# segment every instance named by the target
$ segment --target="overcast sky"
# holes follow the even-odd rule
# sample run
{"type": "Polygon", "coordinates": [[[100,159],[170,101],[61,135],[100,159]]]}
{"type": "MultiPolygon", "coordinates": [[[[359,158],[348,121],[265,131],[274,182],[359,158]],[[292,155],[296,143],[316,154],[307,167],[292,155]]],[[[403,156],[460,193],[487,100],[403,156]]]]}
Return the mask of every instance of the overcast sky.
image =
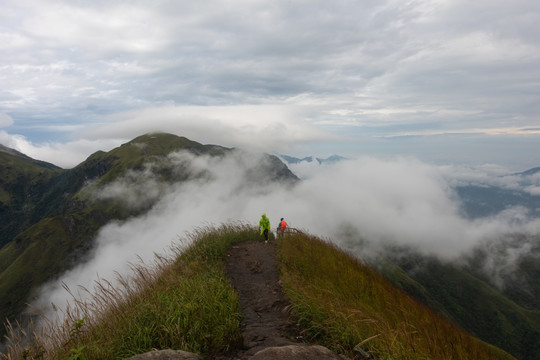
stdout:
{"type": "Polygon", "coordinates": [[[519,170],[540,165],[540,2],[536,0],[465,0],[265,1],[166,1],[0,0],[0,142],[34,157],[66,167],[74,166],[96,150],[107,150],[148,131],[168,131],[197,141],[300,156],[311,155],[377,156],[412,155],[429,162],[482,164],[495,163],[519,170]]]}

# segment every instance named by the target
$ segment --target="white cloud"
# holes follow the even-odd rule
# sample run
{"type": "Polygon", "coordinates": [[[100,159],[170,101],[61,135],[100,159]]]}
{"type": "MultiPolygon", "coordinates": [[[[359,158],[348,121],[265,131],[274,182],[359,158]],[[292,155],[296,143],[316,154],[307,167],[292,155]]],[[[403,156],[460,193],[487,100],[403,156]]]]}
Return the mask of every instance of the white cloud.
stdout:
{"type": "Polygon", "coordinates": [[[13,120],[8,114],[4,113],[0,113],[0,128],[5,127],[11,126],[13,124],[13,120]]]}
{"type": "Polygon", "coordinates": [[[503,189],[521,191],[530,195],[536,196],[540,195],[540,173],[536,173],[529,175],[523,175],[519,173],[514,173],[507,168],[499,165],[487,164],[486,165],[474,167],[459,165],[447,165],[439,167],[440,171],[451,186],[466,186],[470,185],[479,186],[493,186],[503,189]]]}
{"type": "MultiPolygon", "coordinates": [[[[165,130],[190,136],[194,139],[209,138],[208,143],[249,144],[250,132],[246,125],[243,139],[234,132],[224,131],[225,139],[214,136],[222,124],[238,121],[202,108],[207,106],[246,116],[249,111],[237,109],[269,104],[286,108],[301,108],[302,127],[290,126],[290,113],[276,114],[284,118],[279,126],[287,129],[287,141],[270,127],[267,132],[272,140],[277,139],[276,152],[285,147],[284,143],[312,138],[328,138],[315,131],[353,134],[361,140],[400,134],[420,134],[431,137],[453,133],[453,145],[470,133],[498,134],[498,141],[507,140],[514,144],[516,156],[534,153],[537,149],[522,140],[533,136],[529,128],[537,127],[540,42],[536,29],[540,14],[537,1],[437,1],[291,2],[287,1],[207,2],[133,1],[128,4],[116,1],[71,2],[65,1],[8,0],[2,4],[0,35],[11,51],[0,54],[0,76],[3,86],[0,96],[0,112],[8,113],[14,118],[17,131],[34,142],[49,142],[48,134],[58,134],[51,126],[104,124],[118,118],[119,124],[108,128],[132,134],[125,139],[139,135],[152,126],[135,123],[137,119],[150,118],[148,109],[158,109],[163,117],[171,116],[178,109],[191,107],[191,122],[176,120],[182,129],[171,120],[147,120],[167,125],[165,130]],[[191,126],[209,115],[220,121],[209,122],[208,136],[201,135],[201,126],[191,126]],[[52,130],[36,135],[35,127],[52,130]],[[116,114],[133,115],[132,122],[116,114]],[[120,127],[134,125],[140,132],[120,127]]],[[[467,151],[482,162],[486,161],[485,155],[469,144],[467,151]]],[[[253,119],[264,117],[269,108],[262,107],[251,115],[253,119]]],[[[253,143],[264,144],[268,141],[255,135],[253,143]]]]}
{"type": "Polygon", "coordinates": [[[71,168],[77,165],[83,161],[90,155],[98,150],[107,151],[121,144],[124,141],[120,139],[107,139],[91,140],[81,139],[63,143],[57,142],[34,144],[25,137],[20,135],[12,135],[4,131],[0,131],[0,143],[6,146],[14,149],[34,159],[39,160],[46,161],[63,168],[71,168]]]}
{"type": "Polygon", "coordinates": [[[78,3],[57,1],[45,3],[32,1],[26,3],[24,7],[28,12],[22,24],[22,29],[35,39],[39,39],[45,45],[56,49],[66,47],[74,49],[93,49],[89,52],[85,51],[77,55],[83,57],[90,57],[100,56],[106,53],[116,53],[124,51],[138,53],[144,53],[161,49],[167,44],[163,41],[168,38],[162,33],[163,27],[154,25],[159,24],[160,19],[155,16],[156,12],[135,3],[126,4],[122,3],[109,3],[105,6],[96,2],[91,5],[78,3]]]}
{"type": "Polygon", "coordinates": [[[170,132],[203,143],[217,144],[228,147],[239,147],[245,149],[263,150],[267,152],[284,151],[299,143],[319,142],[327,140],[337,140],[336,136],[324,131],[305,120],[303,116],[304,108],[291,106],[275,105],[238,105],[236,106],[168,106],[151,108],[116,114],[110,124],[87,130],[80,134],[90,139],[114,138],[123,137],[132,138],[141,134],[155,131],[170,132]]]}
{"type": "MultiPolygon", "coordinates": [[[[61,280],[73,288],[79,285],[90,288],[97,275],[112,281],[115,271],[126,274],[129,262],[150,261],[155,253],[162,253],[175,241],[186,241],[184,234],[199,226],[239,221],[256,226],[263,211],[269,216],[273,230],[282,216],[291,226],[328,239],[364,258],[380,250],[382,245],[389,243],[416,246],[421,251],[452,259],[482,242],[509,233],[522,232],[540,234],[540,220],[528,219],[522,208],[508,209],[494,217],[471,221],[461,217],[451,189],[443,171],[412,158],[399,158],[384,160],[368,157],[319,167],[317,172],[291,189],[276,185],[261,185],[258,181],[247,184],[247,172],[262,160],[253,154],[236,153],[224,159],[191,156],[188,152],[170,155],[169,160],[183,171],[208,174],[204,177],[173,185],[166,185],[167,190],[153,197],[157,202],[147,214],[122,222],[112,222],[101,229],[97,238],[94,258],[65,275],[57,284],[51,299],[59,305],[69,296],[61,288],[61,280]]],[[[149,184],[159,186],[159,178],[152,176],[153,171],[144,171],[143,182],[121,179],[120,186],[106,188],[102,195],[128,197],[133,202],[149,200],[145,190],[149,184]]]]}
{"type": "Polygon", "coordinates": [[[3,49],[8,50],[15,51],[26,48],[32,44],[29,38],[21,34],[4,32],[6,33],[0,33],[0,41],[3,45],[3,49]]]}
{"type": "Polygon", "coordinates": [[[512,135],[523,135],[532,136],[540,134],[540,128],[528,128],[518,127],[496,128],[491,127],[489,128],[473,128],[451,129],[428,130],[403,132],[385,135],[386,138],[406,136],[431,136],[465,134],[480,134],[493,136],[512,135]]]}

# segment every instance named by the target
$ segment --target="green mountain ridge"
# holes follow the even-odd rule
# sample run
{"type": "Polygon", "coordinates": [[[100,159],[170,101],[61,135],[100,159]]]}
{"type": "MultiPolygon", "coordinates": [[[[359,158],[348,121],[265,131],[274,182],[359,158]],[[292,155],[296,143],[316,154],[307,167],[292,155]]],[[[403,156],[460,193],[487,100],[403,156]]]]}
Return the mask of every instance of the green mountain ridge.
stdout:
{"type": "Polygon", "coordinates": [[[70,311],[66,322],[45,331],[32,346],[22,341],[10,342],[8,357],[29,359],[123,359],[154,350],[175,349],[196,353],[205,359],[240,359],[234,355],[242,346],[242,314],[237,293],[227,278],[226,267],[235,265],[229,263],[228,250],[243,241],[261,242],[260,251],[276,251],[283,292],[289,300],[290,321],[295,323],[302,335],[302,342],[325,346],[337,353],[355,358],[356,348],[360,347],[377,359],[393,359],[414,360],[418,359],[507,360],[516,359],[507,353],[472,336],[393,286],[374,270],[332,245],[305,233],[291,233],[281,238],[276,248],[263,243],[256,227],[237,224],[201,229],[195,234],[191,245],[178,251],[171,260],[161,264],[157,269],[138,268],[134,279],[115,290],[107,286],[99,287],[92,302],[80,302],[70,311]]]}
{"type": "Polygon", "coordinates": [[[34,223],[35,215],[40,209],[36,209],[44,193],[53,186],[56,177],[62,174],[62,169],[47,165],[43,162],[39,162],[14,151],[8,151],[2,150],[0,153],[0,232],[1,236],[0,241],[1,246],[12,240],[18,233],[34,223]]]}
{"type": "MultiPolygon", "coordinates": [[[[162,161],[170,153],[182,150],[197,156],[221,157],[235,150],[215,145],[205,145],[172,134],[157,133],[143,135],[108,152],[98,151],[73,169],[65,170],[36,161],[16,152],[0,151],[0,212],[2,227],[0,247],[0,319],[14,319],[24,308],[41,285],[84,260],[92,246],[94,237],[102,226],[113,220],[123,220],[145,212],[152,207],[153,202],[146,203],[143,207],[134,208],[114,199],[99,199],[93,195],[97,190],[121,177],[128,172],[141,170],[149,164],[157,164],[153,169],[160,180],[166,183],[179,182],[202,175],[185,173],[183,168],[162,161]]],[[[292,183],[298,180],[275,156],[263,155],[265,160],[258,171],[267,174],[268,181],[280,181],[292,183]]]]}
{"type": "Polygon", "coordinates": [[[59,169],[61,168],[55,165],[44,161],[33,159],[22,153],[18,151],[0,144],[0,152],[6,153],[22,159],[27,162],[32,163],[40,167],[41,167],[49,169],[59,169]]]}
{"type": "MultiPolygon", "coordinates": [[[[136,208],[116,198],[101,198],[94,195],[117,180],[131,174],[135,177],[149,170],[163,184],[182,182],[191,179],[204,178],[208,174],[191,172],[187,164],[171,163],[168,159],[169,154],[182,150],[196,157],[205,156],[217,159],[229,155],[234,155],[237,150],[214,145],[203,145],[182,137],[160,133],[143,135],[108,152],[98,151],[73,169],[65,170],[36,161],[22,155],[0,150],[0,213],[2,224],[0,243],[0,318],[15,319],[42,284],[84,260],[93,246],[93,241],[99,229],[112,220],[123,220],[145,213],[153,206],[155,198],[136,208]]],[[[538,303],[540,284],[537,276],[540,272],[539,257],[534,254],[524,259],[519,268],[522,274],[527,274],[526,287],[520,286],[509,292],[499,290],[473,266],[478,260],[472,259],[469,267],[446,264],[406,250],[397,257],[390,256],[373,265],[395,285],[458,324],[472,334],[511,353],[520,359],[537,359],[540,355],[540,320],[538,303]]],[[[278,182],[292,186],[300,180],[275,156],[263,155],[263,161],[246,170],[245,179],[259,187],[271,182],[278,182]]]]}

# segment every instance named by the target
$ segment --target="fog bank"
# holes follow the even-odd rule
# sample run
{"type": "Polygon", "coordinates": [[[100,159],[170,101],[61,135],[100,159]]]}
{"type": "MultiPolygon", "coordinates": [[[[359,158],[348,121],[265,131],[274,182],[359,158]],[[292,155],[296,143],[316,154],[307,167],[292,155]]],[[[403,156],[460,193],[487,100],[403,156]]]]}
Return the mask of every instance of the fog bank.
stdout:
{"type": "MultiPolygon", "coordinates": [[[[256,226],[263,211],[269,216],[273,230],[277,226],[279,218],[284,217],[290,226],[330,240],[364,258],[374,255],[385,245],[391,243],[414,246],[421,251],[449,259],[454,259],[486,240],[508,233],[519,232],[540,234],[540,219],[530,219],[523,208],[510,208],[496,216],[472,221],[462,217],[459,210],[460,204],[450,185],[458,175],[449,176],[447,168],[436,167],[412,158],[397,158],[388,160],[366,157],[315,167],[303,172],[305,178],[293,188],[274,183],[265,183],[263,174],[255,181],[248,181],[251,169],[262,160],[257,155],[235,152],[223,160],[181,152],[170,155],[167,160],[171,165],[196,176],[185,182],[170,184],[162,183],[148,167],[138,172],[129,172],[126,176],[96,193],[96,197],[117,198],[135,207],[140,202],[155,204],[147,214],[121,222],[114,221],[103,227],[97,237],[92,259],[63,275],[61,279],[44,287],[41,303],[48,304],[52,302],[61,307],[69,300],[69,295],[62,287],[62,282],[73,289],[80,285],[90,289],[98,278],[113,280],[116,272],[124,274],[130,271],[129,263],[151,262],[155,253],[164,254],[172,243],[181,244],[190,240],[186,233],[200,226],[233,222],[243,222],[256,226]]],[[[292,171],[306,165],[300,164],[291,167],[292,171]]]]}

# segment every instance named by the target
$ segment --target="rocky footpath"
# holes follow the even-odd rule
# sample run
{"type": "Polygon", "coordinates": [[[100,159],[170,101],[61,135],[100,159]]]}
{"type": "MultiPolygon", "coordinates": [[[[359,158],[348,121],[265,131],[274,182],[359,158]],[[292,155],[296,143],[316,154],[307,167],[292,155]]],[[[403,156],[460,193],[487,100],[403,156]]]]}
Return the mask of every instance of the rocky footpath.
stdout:
{"type": "MultiPolygon", "coordinates": [[[[242,348],[236,349],[229,354],[217,355],[215,360],[305,360],[309,359],[332,360],[345,360],[349,358],[334,353],[325,347],[301,343],[302,339],[287,311],[289,304],[282,292],[279,280],[276,257],[276,244],[272,242],[251,241],[241,243],[233,247],[228,254],[227,271],[230,280],[238,293],[243,315],[242,332],[244,341],[242,348]]],[[[161,350],[135,356],[127,360],[198,360],[202,359],[199,355],[182,351],[170,350],[161,350]]]]}

